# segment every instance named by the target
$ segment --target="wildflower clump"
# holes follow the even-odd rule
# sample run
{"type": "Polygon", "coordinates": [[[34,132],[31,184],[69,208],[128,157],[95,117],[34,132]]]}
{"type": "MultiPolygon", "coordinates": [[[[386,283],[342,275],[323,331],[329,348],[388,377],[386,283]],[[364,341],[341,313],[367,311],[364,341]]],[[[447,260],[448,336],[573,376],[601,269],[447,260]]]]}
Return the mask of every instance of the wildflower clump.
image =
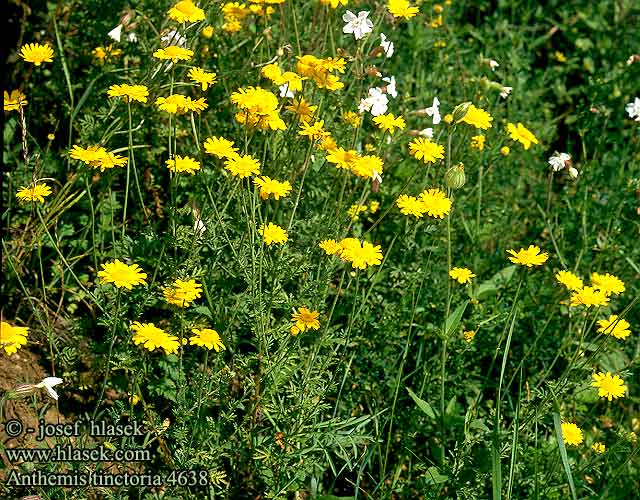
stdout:
{"type": "Polygon", "coordinates": [[[170,304],[176,305],[179,307],[189,307],[193,301],[199,298],[202,294],[202,285],[198,283],[193,279],[184,281],[177,278],[170,286],[163,288],[163,294],[166,301],[170,304]]]}
{"type": "Polygon", "coordinates": [[[235,116],[236,122],[262,130],[282,130],[286,129],[286,125],[280,117],[278,113],[278,98],[272,93],[259,87],[251,87],[237,89],[231,96],[231,102],[237,106],[239,111],[235,116]]]}
{"type": "Polygon", "coordinates": [[[129,328],[134,332],[133,340],[134,344],[138,345],[142,344],[145,349],[152,351],[158,349],[163,349],[166,354],[176,353],[180,345],[178,338],[155,326],[154,323],[141,323],[135,320],[129,328]]]}

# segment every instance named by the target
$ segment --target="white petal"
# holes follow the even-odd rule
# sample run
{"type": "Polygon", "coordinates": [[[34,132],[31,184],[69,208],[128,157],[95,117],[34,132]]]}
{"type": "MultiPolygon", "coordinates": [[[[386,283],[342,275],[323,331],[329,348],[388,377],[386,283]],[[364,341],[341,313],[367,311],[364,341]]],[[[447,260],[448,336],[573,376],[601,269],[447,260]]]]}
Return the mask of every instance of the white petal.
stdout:
{"type": "Polygon", "coordinates": [[[116,28],[112,29],[107,35],[114,40],[120,43],[123,26],[122,24],[119,24],[116,28]]]}

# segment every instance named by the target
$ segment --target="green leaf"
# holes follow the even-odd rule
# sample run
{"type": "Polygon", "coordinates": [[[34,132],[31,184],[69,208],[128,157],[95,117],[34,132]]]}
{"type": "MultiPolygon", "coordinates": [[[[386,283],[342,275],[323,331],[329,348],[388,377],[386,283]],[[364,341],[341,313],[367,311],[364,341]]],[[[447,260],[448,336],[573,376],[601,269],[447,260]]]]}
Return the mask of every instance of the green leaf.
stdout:
{"type": "Polygon", "coordinates": [[[449,480],[449,476],[440,473],[437,467],[433,466],[428,468],[425,474],[425,477],[427,484],[440,484],[445,482],[449,480]]]}
{"type": "Polygon", "coordinates": [[[448,339],[458,327],[461,321],[463,315],[469,302],[470,301],[466,300],[456,308],[449,316],[446,321],[445,326],[445,331],[444,338],[448,339]]]}
{"type": "Polygon", "coordinates": [[[411,389],[407,387],[406,389],[411,397],[416,403],[421,410],[429,417],[434,420],[437,418],[436,413],[430,404],[417,396],[411,389]]]}

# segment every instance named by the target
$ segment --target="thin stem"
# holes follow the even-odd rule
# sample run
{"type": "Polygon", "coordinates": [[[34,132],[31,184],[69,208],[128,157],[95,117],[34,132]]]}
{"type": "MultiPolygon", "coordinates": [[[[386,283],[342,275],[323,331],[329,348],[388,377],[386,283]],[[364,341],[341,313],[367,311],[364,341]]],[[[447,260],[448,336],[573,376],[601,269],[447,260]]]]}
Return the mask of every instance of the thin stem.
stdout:
{"type": "Polygon", "coordinates": [[[95,419],[99,408],[103,398],[110,371],[110,365],[114,343],[115,343],[117,325],[119,320],[121,289],[118,287],[116,295],[116,309],[111,332],[111,340],[108,352],[107,359],[106,373],[101,388],[99,396],[96,402],[96,406],[94,410],[93,417],[95,419]]]}

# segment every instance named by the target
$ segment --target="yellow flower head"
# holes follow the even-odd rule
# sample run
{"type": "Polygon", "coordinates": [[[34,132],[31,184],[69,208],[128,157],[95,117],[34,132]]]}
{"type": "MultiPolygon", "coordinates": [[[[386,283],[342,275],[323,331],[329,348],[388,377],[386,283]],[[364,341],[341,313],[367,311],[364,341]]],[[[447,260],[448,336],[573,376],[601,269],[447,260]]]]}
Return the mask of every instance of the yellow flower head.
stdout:
{"type": "Polygon", "coordinates": [[[564,285],[568,290],[572,291],[581,289],[583,286],[583,280],[579,277],[569,271],[562,270],[555,274],[556,280],[560,283],[564,285]]]}
{"type": "Polygon", "coordinates": [[[254,184],[260,188],[260,195],[263,200],[268,198],[271,194],[277,200],[288,195],[292,188],[291,184],[287,181],[282,182],[265,176],[254,178],[254,184]]]}
{"type": "Polygon", "coordinates": [[[324,120],[319,120],[321,121],[317,121],[312,125],[308,122],[302,122],[300,125],[300,129],[298,133],[301,136],[307,137],[311,140],[315,141],[320,139],[328,134],[323,128],[324,124],[324,120]]]}
{"type": "Polygon", "coordinates": [[[190,97],[179,94],[173,94],[166,97],[158,97],[155,102],[159,109],[167,112],[171,114],[183,114],[189,112],[199,112],[209,107],[204,98],[201,98],[194,100],[190,97]]]}
{"type": "Polygon", "coordinates": [[[225,162],[225,169],[229,171],[233,176],[237,176],[241,179],[254,175],[260,175],[260,165],[258,160],[248,155],[241,156],[237,155],[229,158],[225,162]]]}
{"type": "Polygon", "coordinates": [[[327,255],[339,255],[342,250],[342,245],[334,239],[330,239],[328,240],[324,240],[319,243],[319,247],[324,250],[327,255]]]}
{"type": "Polygon", "coordinates": [[[144,348],[150,351],[160,348],[164,349],[165,354],[176,353],[180,345],[178,338],[157,327],[152,323],[142,323],[135,321],[130,327],[135,333],[133,337],[133,342],[137,345],[142,344],[144,348]]]}
{"type": "Polygon", "coordinates": [[[234,142],[221,137],[208,137],[204,144],[204,149],[207,154],[211,154],[216,156],[219,158],[231,158],[237,156],[238,152],[238,149],[234,147],[234,142]]]}
{"type": "Polygon", "coordinates": [[[510,153],[510,149],[508,146],[504,146],[500,148],[500,151],[501,155],[506,156],[508,156],[510,153]]]}
{"type": "Polygon", "coordinates": [[[164,48],[159,49],[153,53],[153,57],[163,60],[171,60],[175,64],[179,60],[184,60],[189,61],[193,56],[193,51],[188,49],[173,45],[171,45],[164,48]]]}
{"type": "Polygon", "coordinates": [[[576,446],[580,445],[583,441],[583,435],[582,431],[575,423],[567,422],[562,422],[561,425],[563,441],[568,445],[572,445],[576,446]]]}
{"type": "Polygon", "coordinates": [[[213,86],[216,82],[216,73],[204,71],[201,67],[194,67],[189,70],[188,75],[192,80],[201,85],[203,91],[207,90],[209,86],[213,86]]]}
{"type": "Polygon", "coordinates": [[[361,115],[353,111],[349,111],[344,113],[342,117],[345,122],[351,126],[351,127],[356,128],[360,125],[361,121],[361,115]]]}
{"type": "Polygon", "coordinates": [[[419,13],[419,7],[411,6],[409,0],[388,0],[388,9],[392,16],[396,18],[409,19],[415,16],[419,13]]]}
{"type": "Polygon", "coordinates": [[[406,125],[404,118],[400,116],[396,117],[391,113],[384,115],[380,115],[373,118],[373,122],[377,125],[378,128],[384,131],[388,131],[391,135],[396,128],[400,130],[404,129],[406,125]]]}
{"type": "Polygon", "coordinates": [[[375,246],[366,241],[361,242],[354,238],[345,238],[340,243],[342,249],[339,255],[343,260],[351,263],[353,269],[365,269],[369,266],[376,265],[380,265],[382,260],[382,253],[380,245],[375,246]]]}
{"type": "Polygon", "coordinates": [[[591,276],[591,281],[594,288],[602,291],[608,296],[612,294],[617,295],[625,291],[625,286],[624,282],[615,276],[608,273],[602,274],[595,272],[591,276]]]}
{"type": "Polygon", "coordinates": [[[417,218],[421,218],[426,210],[425,205],[416,197],[404,194],[401,194],[396,201],[396,205],[400,208],[401,213],[408,216],[411,215],[415,216],[417,218]]]}
{"type": "Polygon", "coordinates": [[[630,335],[630,322],[618,317],[618,315],[610,315],[608,319],[603,319],[598,321],[598,327],[597,331],[614,337],[618,339],[623,340],[630,335]]]}
{"type": "Polygon", "coordinates": [[[4,111],[18,110],[27,105],[28,101],[27,102],[26,97],[21,90],[17,89],[18,90],[12,90],[10,94],[6,91],[3,92],[4,102],[4,111]]]}
{"type": "Polygon", "coordinates": [[[313,119],[314,114],[317,109],[317,106],[311,105],[302,97],[293,100],[290,104],[285,107],[285,110],[295,113],[299,118],[300,121],[304,121],[309,122],[313,119]]]}
{"type": "Polygon", "coordinates": [[[195,334],[189,338],[190,345],[196,345],[207,348],[208,350],[214,349],[217,353],[222,350],[226,350],[221,338],[217,331],[209,328],[199,329],[194,328],[191,333],[195,334]]]}
{"type": "Polygon", "coordinates": [[[280,244],[284,243],[288,240],[288,236],[287,231],[283,228],[275,224],[268,222],[270,223],[260,225],[259,231],[263,238],[264,243],[268,246],[270,246],[273,244],[280,244]]]}
{"type": "Polygon", "coordinates": [[[476,135],[471,138],[471,147],[476,150],[483,151],[485,147],[485,139],[486,139],[484,135],[476,135]]]}
{"type": "Polygon", "coordinates": [[[449,271],[449,275],[452,279],[456,280],[461,284],[470,283],[472,279],[476,276],[472,271],[467,268],[462,268],[454,267],[449,271]]]}
{"type": "Polygon", "coordinates": [[[25,202],[27,201],[44,203],[44,198],[50,195],[52,191],[50,187],[43,183],[38,183],[26,187],[22,187],[17,191],[16,196],[20,201],[25,202]]]}
{"type": "Polygon", "coordinates": [[[507,130],[511,138],[512,139],[519,142],[523,145],[525,150],[528,150],[532,144],[539,144],[538,140],[533,133],[532,133],[519,122],[516,126],[512,123],[507,123],[507,130]]]}
{"type": "Polygon", "coordinates": [[[409,149],[411,153],[416,159],[421,160],[425,163],[434,163],[439,159],[444,159],[444,147],[431,141],[427,138],[417,138],[409,143],[409,149]]]}
{"type": "Polygon", "coordinates": [[[106,283],[112,283],[118,288],[124,288],[131,290],[135,286],[145,284],[145,279],[148,275],[143,272],[137,264],[128,265],[117,259],[115,261],[106,263],[101,265],[103,269],[97,273],[99,278],[106,283]]]}
{"type": "Polygon", "coordinates": [[[529,267],[539,266],[545,263],[548,259],[548,254],[545,252],[540,253],[540,247],[531,244],[527,249],[522,248],[517,252],[511,249],[506,251],[512,255],[509,260],[514,263],[529,267]]]}
{"type": "Polygon", "coordinates": [[[468,330],[470,331],[465,331],[463,332],[463,336],[464,340],[468,343],[471,343],[475,337],[476,336],[476,332],[473,330],[468,330]]]}
{"type": "Polygon", "coordinates": [[[479,129],[485,130],[492,127],[491,121],[493,120],[490,114],[486,111],[480,108],[475,107],[473,104],[470,104],[465,115],[460,119],[459,118],[458,123],[462,122],[473,126],[479,129]]]}
{"type": "Polygon", "coordinates": [[[365,205],[358,204],[354,204],[348,209],[347,213],[351,220],[357,221],[359,218],[359,214],[367,211],[367,206],[365,205]]]}
{"type": "Polygon", "coordinates": [[[98,167],[101,161],[106,157],[107,153],[106,148],[96,145],[83,148],[75,144],[70,152],[70,158],[78,160],[92,167],[98,167]]]}
{"type": "Polygon", "coordinates": [[[53,49],[47,44],[43,45],[35,43],[31,43],[22,46],[20,50],[20,55],[26,62],[30,62],[39,67],[43,62],[51,62],[54,55],[53,49]]]}
{"type": "Polygon", "coordinates": [[[13,326],[7,322],[1,320],[0,325],[0,349],[4,349],[7,355],[11,355],[13,354],[24,345],[26,345],[29,331],[29,328],[23,327],[13,326]]]}
{"type": "Polygon", "coordinates": [[[624,383],[623,379],[617,375],[612,376],[610,372],[604,373],[600,372],[592,375],[593,379],[592,386],[598,388],[598,396],[607,398],[610,401],[617,398],[624,397],[627,387],[624,383]]]}
{"type": "Polygon", "coordinates": [[[112,44],[108,45],[110,46],[104,47],[100,46],[93,49],[92,54],[94,57],[103,63],[107,61],[110,58],[114,58],[119,56],[123,53],[121,49],[114,49],[112,44]]]}
{"type": "Polygon", "coordinates": [[[609,298],[605,292],[589,286],[584,286],[584,287],[573,292],[570,299],[570,306],[573,307],[583,305],[588,308],[592,306],[602,306],[608,304],[609,298]]]}
{"type": "Polygon", "coordinates": [[[317,330],[320,328],[319,315],[319,311],[312,311],[304,307],[300,307],[296,313],[295,309],[291,319],[294,323],[290,330],[292,335],[296,335],[299,333],[309,330],[317,330]]]}
{"type": "Polygon", "coordinates": [[[202,29],[201,34],[206,38],[210,38],[212,37],[214,32],[214,28],[211,26],[207,26],[202,29]]]}
{"type": "Polygon", "coordinates": [[[169,18],[180,23],[191,22],[197,22],[205,19],[205,11],[198,7],[190,0],[181,0],[174,5],[168,12],[169,18]]]}
{"type": "Polygon", "coordinates": [[[147,102],[147,98],[149,94],[147,86],[141,85],[133,85],[124,84],[120,85],[112,85],[107,92],[110,97],[123,97],[125,102],[134,101],[145,103],[147,102]]]}
{"type": "Polygon", "coordinates": [[[452,202],[441,189],[427,189],[421,193],[418,199],[424,205],[424,212],[431,217],[443,219],[445,215],[449,214],[452,206],[452,202]]]}
{"type": "Polygon", "coordinates": [[[199,298],[202,294],[202,285],[198,283],[193,279],[185,281],[178,279],[170,286],[164,288],[163,293],[166,301],[170,304],[176,305],[179,307],[189,307],[193,301],[199,298]]]}
{"type": "Polygon", "coordinates": [[[327,162],[334,164],[336,168],[341,169],[352,169],[356,164],[359,158],[360,158],[358,154],[355,150],[346,150],[341,147],[338,147],[330,151],[326,158],[327,162]]]}
{"type": "Polygon", "coordinates": [[[186,173],[192,175],[201,168],[200,162],[191,157],[185,156],[175,155],[175,159],[170,159],[165,162],[168,168],[173,172],[186,173]]]}
{"type": "Polygon", "coordinates": [[[592,449],[598,454],[602,454],[606,451],[606,447],[604,443],[600,442],[595,442],[594,444],[593,442],[592,449]]]}

